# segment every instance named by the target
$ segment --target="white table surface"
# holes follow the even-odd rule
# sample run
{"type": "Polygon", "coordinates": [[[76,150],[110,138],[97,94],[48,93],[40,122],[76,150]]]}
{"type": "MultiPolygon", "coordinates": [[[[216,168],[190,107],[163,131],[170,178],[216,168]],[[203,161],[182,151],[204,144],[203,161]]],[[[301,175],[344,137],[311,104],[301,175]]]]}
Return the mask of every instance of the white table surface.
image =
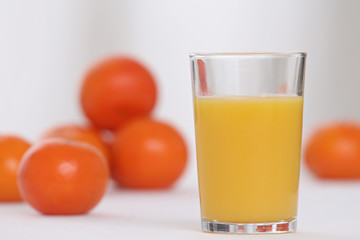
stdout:
{"type": "Polygon", "coordinates": [[[326,182],[317,180],[307,176],[302,176],[300,191],[298,225],[298,232],[290,234],[262,235],[229,235],[202,233],[200,227],[200,219],[197,189],[193,187],[179,187],[169,191],[126,191],[111,187],[103,200],[90,214],[78,216],[45,216],[38,213],[23,203],[0,203],[0,240],[25,239],[47,240],[62,239],[72,240],[113,239],[119,240],[138,239],[162,239],[171,240],[184,239],[188,240],[195,239],[250,239],[254,240],[261,239],[307,239],[326,240],[338,239],[342,240],[353,239],[360,239],[360,181],[348,182],[326,182]]]}

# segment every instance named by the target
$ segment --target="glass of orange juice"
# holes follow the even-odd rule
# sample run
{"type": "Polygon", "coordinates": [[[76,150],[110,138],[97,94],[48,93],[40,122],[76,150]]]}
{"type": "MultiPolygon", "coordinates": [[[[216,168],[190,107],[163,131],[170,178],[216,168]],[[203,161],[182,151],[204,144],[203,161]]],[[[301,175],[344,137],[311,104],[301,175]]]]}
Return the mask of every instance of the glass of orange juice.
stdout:
{"type": "Polygon", "coordinates": [[[202,223],[203,231],[218,233],[237,233],[254,234],[295,232],[296,226],[302,128],[304,77],[306,53],[238,53],[190,54],[191,63],[198,176],[202,223]]]}

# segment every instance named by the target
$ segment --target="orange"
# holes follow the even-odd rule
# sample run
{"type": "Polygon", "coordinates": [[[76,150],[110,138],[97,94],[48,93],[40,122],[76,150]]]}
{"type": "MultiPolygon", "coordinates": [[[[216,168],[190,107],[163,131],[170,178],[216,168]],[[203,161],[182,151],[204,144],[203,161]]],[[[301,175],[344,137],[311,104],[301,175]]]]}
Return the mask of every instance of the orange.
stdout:
{"type": "Polygon", "coordinates": [[[20,201],[21,197],[18,189],[17,178],[17,174],[18,166],[22,157],[26,150],[30,147],[29,143],[21,138],[14,136],[0,136],[0,201],[20,201]]]}
{"type": "Polygon", "coordinates": [[[108,165],[111,166],[111,162],[109,149],[107,145],[103,142],[99,133],[92,128],[74,124],[70,124],[68,125],[64,125],[56,127],[50,130],[43,135],[42,139],[56,138],[60,138],[64,139],[77,141],[91,144],[93,146],[99,150],[104,156],[107,161],[108,165]]]}
{"type": "Polygon", "coordinates": [[[102,141],[106,146],[108,150],[108,154],[111,155],[111,147],[114,140],[114,132],[111,130],[103,129],[98,127],[94,125],[88,125],[87,128],[94,132],[98,137],[98,138],[102,140],[102,141]]]}
{"type": "Polygon", "coordinates": [[[187,160],[187,151],[185,143],[182,137],[174,128],[167,124],[149,119],[145,118],[132,121],[116,132],[113,148],[114,159],[112,172],[115,180],[120,186],[131,188],[142,188],[146,189],[157,188],[167,188],[174,184],[176,180],[180,177],[184,170],[187,160]]]}
{"type": "Polygon", "coordinates": [[[148,70],[140,63],[132,59],[124,57],[114,57],[101,62],[92,68],[87,74],[83,82],[81,90],[81,102],[83,111],[91,122],[95,125],[103,128],[112,129],[117,128],[134,117],[146,116],[150,114],[156,102],[156,87],[154,79],[148,70]]]}
{"type": "Polygon", "coordinates": [[[310,170],[317,176],[325,178],[360,178],[360,129],[359,125],[351,123],[338,123],[320,129],[313,134],[305,148],[305,161],[310,170]]]}
{"type": "Polygon", "coordinates": [[[95,207],[102,198],[105,193],[107,187],[109,175],[108,169],[105,161],[102,155],[90,144],[73,141],[68,141],[61,139],[52,139],[43,141],[31,147],[24,156],[19,167],[18,177],[19,187],[23,199],[40,212],[46,214],[59,214],[63,215],[74,214],[83,214],[95,207]]]}

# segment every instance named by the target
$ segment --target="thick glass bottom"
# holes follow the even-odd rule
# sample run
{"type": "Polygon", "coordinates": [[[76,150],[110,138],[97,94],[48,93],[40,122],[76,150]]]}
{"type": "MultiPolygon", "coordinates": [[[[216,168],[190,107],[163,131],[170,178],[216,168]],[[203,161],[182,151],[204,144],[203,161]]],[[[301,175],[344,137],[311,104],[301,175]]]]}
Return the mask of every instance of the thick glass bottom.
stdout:
{"type": "Polygon", "coordinates": [[[204,232],[218,233],[247,234],[260,234],[283,233],[290,233],[296,231],[297,221],[295,217],[290,219],[284,220],[277,222],[253,223],[231,223],[221,222],[202,220],[202,228],[204,232]]]}

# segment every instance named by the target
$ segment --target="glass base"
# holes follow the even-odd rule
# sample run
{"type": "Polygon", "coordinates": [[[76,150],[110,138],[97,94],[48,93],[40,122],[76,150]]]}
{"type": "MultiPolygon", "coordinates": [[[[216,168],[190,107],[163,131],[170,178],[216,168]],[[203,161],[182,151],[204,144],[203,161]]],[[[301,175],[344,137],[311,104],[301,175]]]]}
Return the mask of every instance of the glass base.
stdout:
{"type": "Polygon", "coordinates": [[[202,228],[204,232],[218,233],[249,234],[260,234],[283,233],[290,233],[296,231],[297,221],[295,217],[291,219],[284,220],[277,222],[255,223],[231,223],[211,221],[202,220],[202,228]]]}

